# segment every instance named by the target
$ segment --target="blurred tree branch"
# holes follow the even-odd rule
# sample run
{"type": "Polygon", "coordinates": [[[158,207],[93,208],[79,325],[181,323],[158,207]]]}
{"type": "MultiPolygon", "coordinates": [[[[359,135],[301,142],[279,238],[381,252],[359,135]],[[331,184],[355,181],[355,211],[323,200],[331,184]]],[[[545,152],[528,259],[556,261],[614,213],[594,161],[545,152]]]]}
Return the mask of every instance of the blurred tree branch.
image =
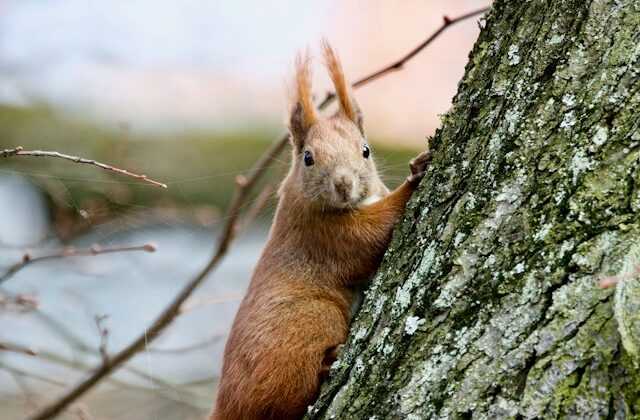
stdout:
{"type": "Polygon", "coordinates": [[[49,260],[83,256],[94,256],[111,253],[116,253],[137,251],[156,252],[156,246],[150,242],[144,245],[125,247],[101,248],[95,245],[88,249],[79,249],[72,247],[68,247],[50,254],[34,257],[28,253],[24,253],[21,261],[11,266],[2,274],[0,274],[0,286],[9,279],[16,273],[28,265],[35,263],[49,260]]]}
{"type": "Polygon", "coordinates": [[[25,354],[32,356],[34,356],[38,354],[37,350],[31,348],[9,343],[7,343],[0,341],[0,351],[7,351],[20,353],[25,354]]]}

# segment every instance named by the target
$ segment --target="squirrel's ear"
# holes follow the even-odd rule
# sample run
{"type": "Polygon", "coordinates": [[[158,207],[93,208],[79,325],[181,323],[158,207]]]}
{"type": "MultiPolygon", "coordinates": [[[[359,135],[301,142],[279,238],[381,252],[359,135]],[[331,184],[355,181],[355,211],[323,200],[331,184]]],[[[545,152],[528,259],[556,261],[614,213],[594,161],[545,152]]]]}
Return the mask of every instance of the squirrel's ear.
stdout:
{"type": "Polygon", "coordinates": [[[311,91],[311,75],[309,53],[307,52],[303,58],[299,53],[296,60],[295,94],[289,121],[289,128],[293,145],[298,149],[302,149],[309,129],[316,120],[316,114],[311,91]]]}
{"type": "Polygon", "coordinates": [[[362,113],[357,103],[351,97],[349,93],[349,87],[346,82],[340,61],[333,49],[327,41],[323,39],[322,47],[327,68],[336,91],[336,96],[339,103],[339,112],[355,123],[361,132],[364,133],[362,113]]]}
{"type": "Polygon", "coordinates": [[[358,128],[363,135],[364,135],[364,127],[363,114],[356,100],[352,98],[352,102],[355,112],[355,122],[358,128]]]}

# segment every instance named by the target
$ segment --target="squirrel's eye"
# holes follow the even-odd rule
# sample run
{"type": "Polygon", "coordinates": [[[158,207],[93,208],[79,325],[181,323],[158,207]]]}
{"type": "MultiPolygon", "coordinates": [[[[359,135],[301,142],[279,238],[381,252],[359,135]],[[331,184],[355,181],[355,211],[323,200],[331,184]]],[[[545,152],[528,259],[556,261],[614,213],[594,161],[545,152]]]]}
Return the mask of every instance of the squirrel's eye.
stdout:
{"type": "Polygon", "coordinates": [[[364,158],[368,158],[370,155],[370,150],[368,146],[369,145],[364,145],[362,150],[363,156],[364,158]]]}
{"type": "Polygon", "coordinates": [[[310,166],[314,164],[314,160],[312,155],[311,152],[307,151],[305,151],[304,154],[304,162],[306,166],[310,166]]]}

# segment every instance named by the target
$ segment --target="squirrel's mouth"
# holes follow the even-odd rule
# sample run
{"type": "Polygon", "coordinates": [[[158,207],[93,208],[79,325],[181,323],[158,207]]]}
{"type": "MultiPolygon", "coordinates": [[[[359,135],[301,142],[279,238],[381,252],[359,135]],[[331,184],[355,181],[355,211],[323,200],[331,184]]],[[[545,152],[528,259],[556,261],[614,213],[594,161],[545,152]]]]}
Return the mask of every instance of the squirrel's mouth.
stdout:
{"type": "Polygon", "coordinates": [[[326,190],[322,193],[317,195],[312,201],[317,205],[324,207],[339,209],[351,209],[359,207],[363,199],[360,195],[348,195],[338,194],[334,191],[326,190]]]}
{"type": "Polygon", "coordinates": [[[323,178],[323,185],[315,190],[311,189],[304,192],[305,197],[311,202],[324,208],[347,209],[354,209],[360,207],[364,201],[368,199],[369,194],[369,190],[358,178],[330,177],[323,178]]]}
{"type": "Polygon", "coordinates": [[[372,203],[380,199],[376,196],[375,198],[366,195],[361,192],[357,194],[350,195],[346,197],[341,195],[333,195],[331,201],[332,207],[343,209],[353,209],[358,208],[372,203]]]}

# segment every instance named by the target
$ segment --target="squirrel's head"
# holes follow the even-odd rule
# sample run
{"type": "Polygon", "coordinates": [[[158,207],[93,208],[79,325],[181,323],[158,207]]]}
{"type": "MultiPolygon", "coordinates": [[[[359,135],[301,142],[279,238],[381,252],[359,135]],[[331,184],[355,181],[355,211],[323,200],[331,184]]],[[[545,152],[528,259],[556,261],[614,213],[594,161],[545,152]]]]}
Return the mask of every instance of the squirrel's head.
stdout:
{"type": "Polygon", "coordinates": [[[302,194],[307,200],[324,207],[343,208],[355,208],[368,198],[374,185],[380,182],[364,132],[362,114],[357,104],[350,95],[339,59],[328,43],[324,42],[323,49],[326,65],[334,85],[339,108],[337,113],[330,117],[322,117],[316,112],[311,93],[311,74],[308,53],[303,59],[299,54],[296,64],[295,95],[289,121],[289,126],[293,151],[292,182],[300,182],[302,194]]]}

